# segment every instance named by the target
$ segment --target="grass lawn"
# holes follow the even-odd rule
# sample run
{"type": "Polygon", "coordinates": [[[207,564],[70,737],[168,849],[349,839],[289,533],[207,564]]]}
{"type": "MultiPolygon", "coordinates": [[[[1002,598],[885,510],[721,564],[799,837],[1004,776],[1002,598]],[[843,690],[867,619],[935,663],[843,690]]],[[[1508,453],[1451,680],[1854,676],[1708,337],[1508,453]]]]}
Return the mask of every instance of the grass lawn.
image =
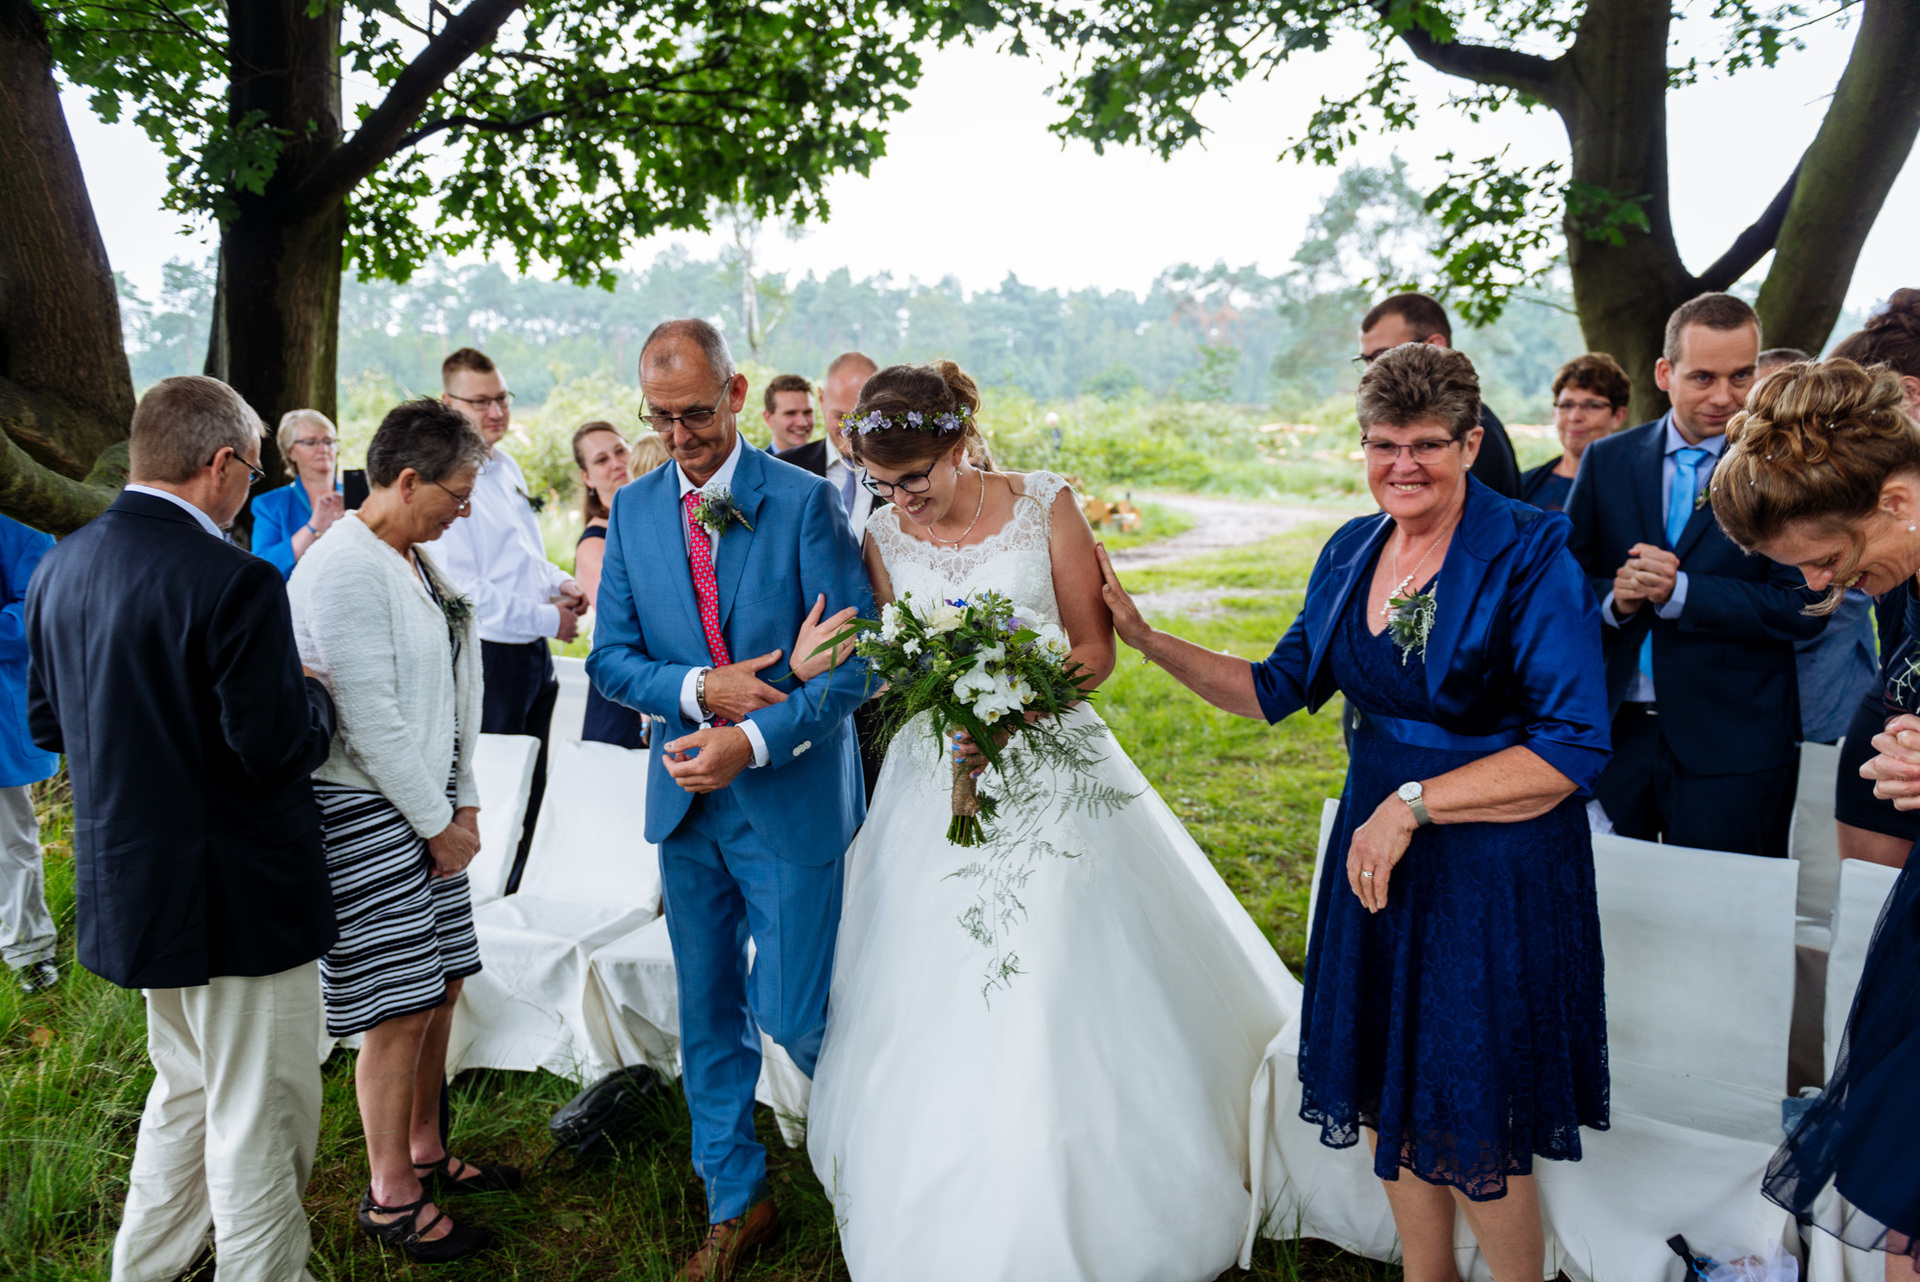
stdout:
{"type": "MultiPolygon", "coordinates": [[[[72,957],[73,895],[70,806],[58,785],[41,788],[49,899],[61,928],[63,984],[51,994],[26,999],[10,984],[0,986],[0,1277],[27,1282],[104,1278],[140,1111],[149,1081],[140,998],[79,970],[72,957]]],[[[365,1156],[353,1101],[351,1055],[337,1051],[325,1067],[326,1098],[318,1157],[307,1200],[314,1227],[313,1271],[320,1281],[430,1275],[456,1282],[630,1278],[666,1282],[704,1231],[703,1196],[687,1160],[689,1125],[678,1093],[667,1093],[649,1132],[604,1165],[571,1174],[535,1171],[525,1195],[455,1199],[451,1209],[495,1229],[505,1245],[471,1263],[426,1272],[372,1245],[353,1225],[351,1210],[365,1186],[365,1156]]],[[[1101,707],[1129,751],[1192,831],[1291,967],[1298,968],[1321,798],[1337,793],[1345,764],[1334,710],[1269,727],[1215,713],[1125,651],[1101,707]]],[[[1193,618],[1163,620],[1196,641],[1251,657],[1265,655],[1295,613],[1312,559],[1332,527],[1326,523],[1260,544],[1128,576],[1133,590],[1202,590],[1207,607],[1193,618]]],[[[576,1088],[551,1075],[475,1072],[455,1082],[456,1153],[535,1169],[546,1152],[545,1120],[576,1088]]],[[[762,1279],[844,1279],[829,1205],[802,1152],[785,1148],[763,1109],[762,1125],[786,1229],[741,1276],[762,1279]]],[[[1398,1277],[1398,1270],[1345,1256],[1317,1243],[1262,1242],[1249,1277],[1274,1282],[1358,1282],[1398,1277]]]]}

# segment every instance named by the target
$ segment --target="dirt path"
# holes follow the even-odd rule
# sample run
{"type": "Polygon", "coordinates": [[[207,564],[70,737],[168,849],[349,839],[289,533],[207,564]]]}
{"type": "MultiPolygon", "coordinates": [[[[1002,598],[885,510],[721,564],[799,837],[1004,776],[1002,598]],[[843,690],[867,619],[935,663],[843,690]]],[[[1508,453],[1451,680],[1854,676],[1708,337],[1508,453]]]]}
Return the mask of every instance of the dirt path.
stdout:
{"type": "MultiPolygon", "coordinates": [[[[1336,509],[1286,505],[1260,501],[1179,495],[1151,495],[1149,501],[1184,513],[1195,519],[1193,527],[1173,537],[1114,553],[1114,567],[1122,572],[1178,561],[1202,554],[1262,541],[1305,523],[1336,518],[1349,514],[1336,509]]],[[[1209,613],[1220,596],[1243,597],[1268,594],[1261,589],[1176,589],[1138,594],[1136,601],[1144,613],[1193,617],[1209,613]]]]}

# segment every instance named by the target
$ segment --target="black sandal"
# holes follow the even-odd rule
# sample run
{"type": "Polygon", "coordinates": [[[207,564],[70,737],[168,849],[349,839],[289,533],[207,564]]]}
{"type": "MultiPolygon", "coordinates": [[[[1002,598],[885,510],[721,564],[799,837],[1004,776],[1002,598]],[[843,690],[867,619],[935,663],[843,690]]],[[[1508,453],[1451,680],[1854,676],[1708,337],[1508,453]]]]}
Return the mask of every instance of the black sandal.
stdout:
{"type": "Polygon", "coordinates": [[[441,1193],[489,1193],[517,1189],[523,1183],[519,1169],[510,1165],[483,1166],[462,1160],[462,1164],[469,1173],[463,1177],[455,1177],[450,1168],[454,1160],[450,1154],[444,1153],[439,1160],[412,1164],[426,1190],[441,1193]]]}
{"type": "Polygon", "coordinates": [[[378,1241],[399,1248],[413,1261],[430,1264],[450,1262],[470,1257],[491,1245],[491,1233],[479,1226],[455,1223],[446,1235],[437,1239],[427,1239],[421,1236],[449,1217],[441,1210],[424,1225],[419,1223],[421,1212],[432,1201],[427,1193],[413,1203],[390,1207],[375,1203],[371,1187],[360,1204],[357,1221],[363,1232],[378,1241]],[[401,1217],[386,1223],[373,1219],[374,1213],[401,1217]]]}

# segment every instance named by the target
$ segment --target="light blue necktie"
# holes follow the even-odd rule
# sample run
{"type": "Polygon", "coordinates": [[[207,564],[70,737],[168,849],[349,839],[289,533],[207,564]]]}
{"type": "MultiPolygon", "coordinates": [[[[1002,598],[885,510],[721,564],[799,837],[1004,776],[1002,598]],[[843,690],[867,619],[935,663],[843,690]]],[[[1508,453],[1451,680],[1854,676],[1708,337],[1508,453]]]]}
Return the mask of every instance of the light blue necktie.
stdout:
{"type": "Polygon", "coordinates": [[[841,486],[841,495],[846,513],[851,517],[854,510],[859,480],[858,474],[849,467],[841,486]]]}
{"type": "MultiPolygon", "coordinates": [[[[1675,547],[1694,511],[1698,494],[1699,468],[1710,456],[1710,451],[1696,447],[1684,447],[1675,453],[1675,470],[1668,497],[1665,526],[1666,544],[1669,551],[1675,547]]],[[[1639,651],[1639,668],[1651,681],[1652,675],[1651,631],[1639,651]]]]}

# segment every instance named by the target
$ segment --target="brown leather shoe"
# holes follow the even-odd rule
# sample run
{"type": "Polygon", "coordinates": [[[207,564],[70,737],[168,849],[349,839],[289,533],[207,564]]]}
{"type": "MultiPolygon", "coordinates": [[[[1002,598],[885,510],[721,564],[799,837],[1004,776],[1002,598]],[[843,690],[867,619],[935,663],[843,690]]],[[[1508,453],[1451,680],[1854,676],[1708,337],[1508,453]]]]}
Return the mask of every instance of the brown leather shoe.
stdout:
{"type": "Polygon", "coordinates": [[[701,1247],[676,1274],[676,1282],[725,1282],[730,1279],[747,1254],[769,1240],[778,1229],[777,1213],[770,1197],[754,1205],[745,1214],[710,1226],[708,1237],[701,1247]]]}

